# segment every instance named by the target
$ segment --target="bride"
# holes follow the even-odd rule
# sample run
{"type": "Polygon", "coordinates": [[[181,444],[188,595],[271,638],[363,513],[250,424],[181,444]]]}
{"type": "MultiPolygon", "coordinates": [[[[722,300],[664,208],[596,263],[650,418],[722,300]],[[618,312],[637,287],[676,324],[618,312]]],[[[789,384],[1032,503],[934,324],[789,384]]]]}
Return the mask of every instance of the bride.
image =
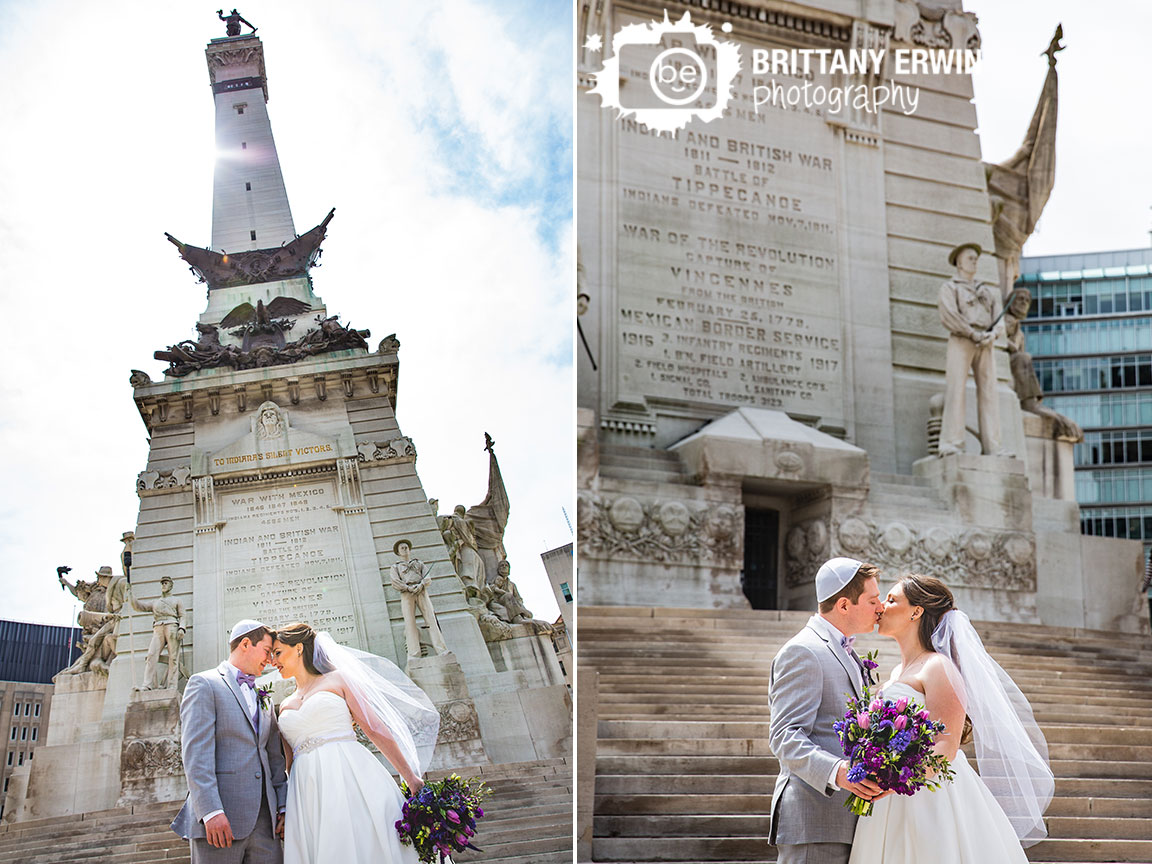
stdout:
{"type": "Polygon", "coordinates": [[[927,708],[933,720],[945,722],[947,731],[938,738],[935,751],[949,758],[955,777],[936,790],[921,790],[911,797],[887,794],[875,800],[872,815],[858,820],[849,864],[911,864],[930,861],[934,864],[985,864],[989,861],[1027,863],[1022,845],[1032,845],[1047,836],[1042,815],[1054,792],[1054,782],[1047,758],[1047,746],[1023,694],[987,652],[966,614],[954,608],[952,592],[938,578],[910,575],[888,591],[877,633],[895,639],[902,656],[883,689],[884,699],[910,698],[927,708]],[[975,772],[960,747],[970,718],[980,775],[975,772]]]}
{"type": "Polygon", "coordinates": [[[273,662],[284,678],[295,678],[298,689],[281,704],[278,722],[284,740],[289,777],[284,840],[284,864],[318,864],[321,860],[350,864],[418,864],[415,849],[402,845],[395,827],[405,799],[387,769],[356,739],[353,722],[361,729],[415,793],[423,785],[420,776],[437,738],[439,714],[426,695],[388,660],[338,645],[327,632],[316,633],[308,624],[296,623],[274,633],[273,662]]]}

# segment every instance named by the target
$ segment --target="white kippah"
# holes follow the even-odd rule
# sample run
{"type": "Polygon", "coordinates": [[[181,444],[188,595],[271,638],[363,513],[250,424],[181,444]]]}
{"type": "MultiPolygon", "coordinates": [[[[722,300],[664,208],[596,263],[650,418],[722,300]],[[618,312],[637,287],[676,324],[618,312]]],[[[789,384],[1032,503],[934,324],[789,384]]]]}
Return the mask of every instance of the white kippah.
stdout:
{"type": "Polygon", "coordinates": [[[861,561],[844,557],[839,557],[828,560],[819,568],[815,581],[817,601],[822,602],[835,595],[849,583],[862,565],[861,561]]]}
{"type": "Polygon", "coordinates": [[[233,627],[228,641],[231,642],[244,635],[252,631],[262,627],[268,628],[260,622],[252,619],[244,619],[237,623],[233,627]]]}

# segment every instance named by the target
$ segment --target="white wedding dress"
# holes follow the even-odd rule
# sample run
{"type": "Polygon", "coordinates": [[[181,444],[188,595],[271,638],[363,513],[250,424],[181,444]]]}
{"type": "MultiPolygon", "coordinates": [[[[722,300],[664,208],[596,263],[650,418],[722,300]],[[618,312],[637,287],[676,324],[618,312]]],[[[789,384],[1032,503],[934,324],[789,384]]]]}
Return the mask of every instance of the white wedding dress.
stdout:
{"type": "MultiPolygon", "coordinates": [[[[911,796],[890,795],[875,803],[872,814],[858,820],[849,864],[1005,864],[1027,864],[1027,858],[1008,818],[962,752],[951,763],[955,778],[935,790],[923,789],[911,796]]],[[[884,697],[895,699],[905,696],[922,704],[925,696],[907,684],[895,683],[884,687],[884,697]]]]}
{"type": "Polygon", "coordinates": [[[401,818],[404,797],[387,769],[369,750],[357,742],[348,706],[339,694],[322,690],[305,699],[298,709],[280,712],[279,729],[294,753],[289,776],[285,829],[284,864],[419,864],[414,848],[402,845],[394,824],[401,818]]]}

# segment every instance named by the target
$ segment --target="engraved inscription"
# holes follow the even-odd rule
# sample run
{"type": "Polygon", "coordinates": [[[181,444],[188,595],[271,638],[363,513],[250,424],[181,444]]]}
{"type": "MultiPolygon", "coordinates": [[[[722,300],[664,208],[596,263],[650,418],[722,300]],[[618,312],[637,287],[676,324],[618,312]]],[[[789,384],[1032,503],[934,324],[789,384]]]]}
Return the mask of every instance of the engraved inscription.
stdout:
{"type": "MultiPolygon", "coordinates": [[[[617,244],[617,305],[613,310],[620,397],[767,407],[836,419],[842,416],[843,348],[837,218],[839,183],[835,134],[820,112],[753,109],[753,87],[766,82],[744,70],[737,79],[735,100],[725,117],[699,129],[659,136],[627,118],[620,124],[617,244]]],[[[647,70],[622,68],[621,75],[630,80],[643,79],[647,70]]]]}
{"type": "Polygon", "coordinates": [[[217,498],[225,524],[221,532],[222,563],[225,594],[225,619],[230,621],[252,616],[274,626],[300,620],[331,633],[339,642],[357,642],[358,637],[338,515],[332,508],[337,502],[333,481],[314,481],[241,492],[218,492],[217,498]]]}

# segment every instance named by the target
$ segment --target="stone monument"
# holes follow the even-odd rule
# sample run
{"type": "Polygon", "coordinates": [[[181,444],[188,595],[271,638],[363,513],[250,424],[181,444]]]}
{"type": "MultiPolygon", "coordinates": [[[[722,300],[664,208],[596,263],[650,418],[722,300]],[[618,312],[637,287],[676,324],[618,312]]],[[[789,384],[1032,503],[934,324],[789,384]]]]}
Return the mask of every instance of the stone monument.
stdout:
{"type": "MultiPolygon", "coordinates": [[[[396,418],[400,341],[392,334],[371,350],[367,331],[341,321],[315,292],[311,273],[335,211],[300,235],[295,229],[266,106],[269,88],[262,43],[233,10],[225,37],[210,40],[205,53],[216,112],[216,150],[211,244],[201,248],[167,236],[208,294],[193,340],[171,339],[155,356],[168,364],[161,381],[134,369],[128,381],[150,441],[149,459],[136,480],[140,516],[123,554],[137,608],[152,612],[151,633],[101,604],[112,570],[77,591],[90,592],[91,608],[82,613],[93,648],[84,667],[108,670],[61,676],[47,740],[37,753],[24,798],[9,809],[19,821],[181,797],[185,788],[179,757],[179,656],[186,654],[191,672],[216,666],[224,657],[229,625],[246,617],[277,624],[300,620],[331,632],[336,641],[404,664],[439,706],[443,717],[436,765],[456,767],[566,757],[571,743],[570,697],[547,634],[521,623],[489,644],[416,472],[417,445],[399,429],[396,418]],[[440,625],[431,657],[409,641],[405,602],[388,583],[400,539],[420,563],[425,622],[440,625]],[[159,689],[158,657],[168,650],[166,689],[159,689]],[[119,656],[98,647],[119,632],[119,656]],[[131,659],[149,654],[142,682],[131,659]]],[[[501,557],[510,504],[495,466],[487,499],[469,516],[478,555],[501,557]]]]}
{"type": "Polygon", "coordinates": [[[825,0],[803,0],[781,9],[745,4],[684,8],[666,17],[662,4],[644,2],[589,6],[577,32],[577,221],[582,351],[578,351],[579,603],[724,608],[808,609],[818,563],[840,554],[875,562],[891,577],[913,570],[941,577],[973,618],[1113,629],[1147,626],[1131,609],[1131,589],[1141,568],[1139,543],[1081,536],[1072,489],[1070,429],[1020,403],[999,316],[1018,256],[1048,198],[1053,183],[1059,32],[1045,53],[1049,70],[1020,152],[999,166],[983,162],[970,74],[914,71],[895,62],[896,52],[980,49],[978,21],[958,0],[937,6],[905,0],[855,9],[825,0]],[[704,38],[701,26],[743,58],[725,110],[662,135],[640,119],[655,54],[704,38]],[[764,103],[774,85],[830,92],[845,87],[903,87],[916,103],[877,107],[764,103]],[[967,294],[981,299],[983,319],[943,328],[936,304],[959,245],[967,294]],[[787,57],[804,51],[877,56],[879,68],[778,71],[753,64],[754,52],[787,57]],[[610,79],[624,112],[604,107],[600,97],[610,79]],[[966,374],[978,357],[978,387],[966,374]],[[651,41],[629,46],[617,33],[651,41]]]}

